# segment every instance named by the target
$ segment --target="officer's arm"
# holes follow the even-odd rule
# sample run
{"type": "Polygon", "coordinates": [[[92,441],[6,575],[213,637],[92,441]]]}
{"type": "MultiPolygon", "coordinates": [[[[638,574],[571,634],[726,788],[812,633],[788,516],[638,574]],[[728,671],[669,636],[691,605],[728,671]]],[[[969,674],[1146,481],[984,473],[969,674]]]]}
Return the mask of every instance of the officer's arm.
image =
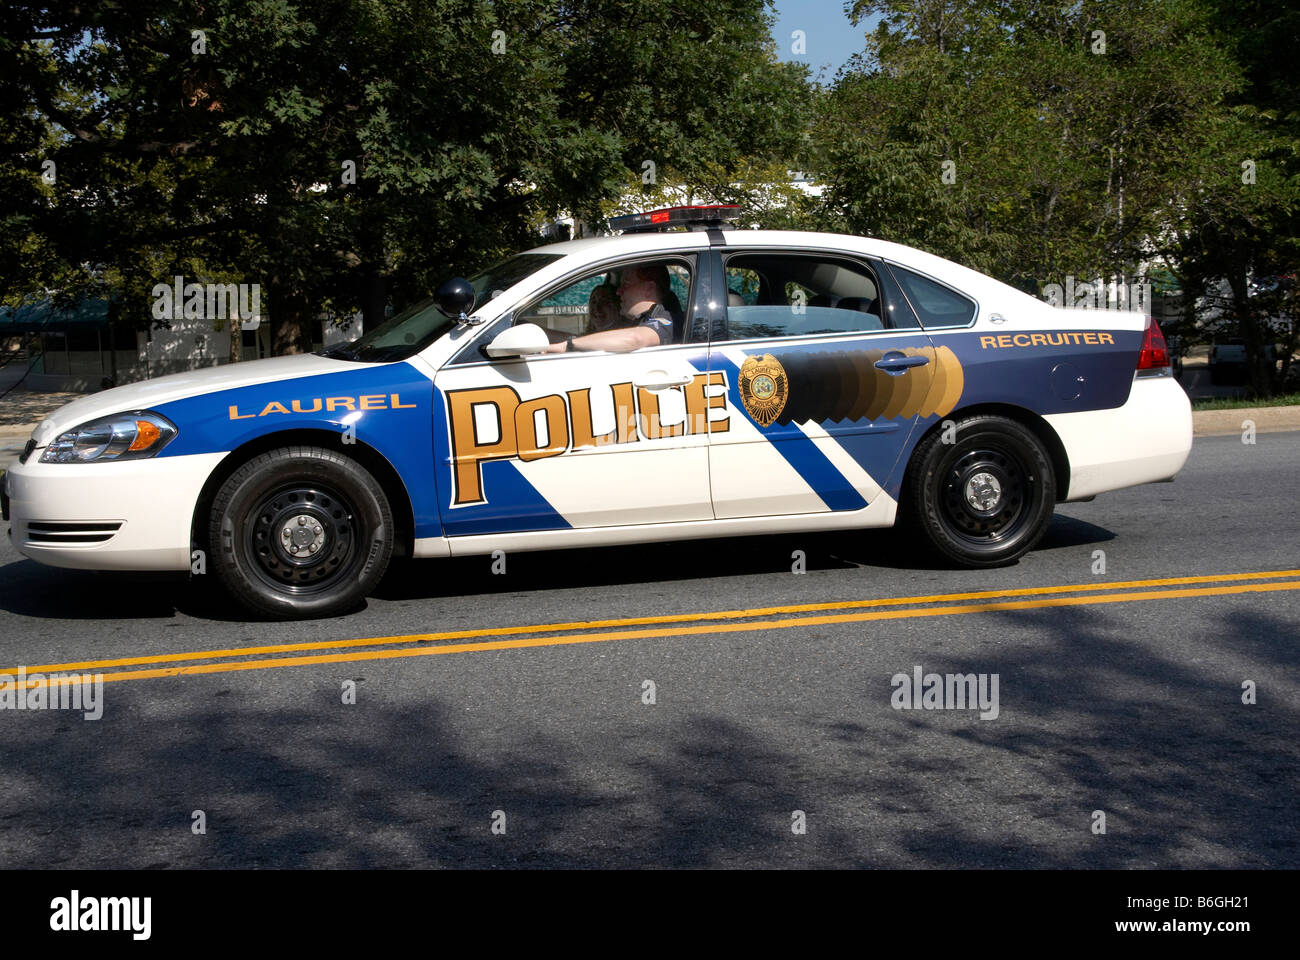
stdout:
{"type": "MultiPolygon", "coordinates": [[[[628,328],[604,331],[573,338],[573,349],[585,351],[630,352],[644,347],[657,346],[660,342],[659,336],[649,327],[643,325],[628,328]]],[[[548,352],[564,352],[566,344],[555,344],[550,347],[548,352]]]]}

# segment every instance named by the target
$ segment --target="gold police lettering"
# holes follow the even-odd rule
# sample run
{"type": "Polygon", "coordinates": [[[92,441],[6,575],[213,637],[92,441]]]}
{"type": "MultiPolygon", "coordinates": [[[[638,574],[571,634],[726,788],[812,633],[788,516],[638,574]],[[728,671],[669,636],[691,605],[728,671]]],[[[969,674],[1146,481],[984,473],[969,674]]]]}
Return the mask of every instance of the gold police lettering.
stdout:
{"type": "Polygon", "coordinates": [[[1087,332],[1029,333],[989,335],[980,336],[980,349],[996,348],[1031,347],[1078,345],[1114,345],[1113,334],[1106,332],[1091,331],[1087,332]]]}
{"type": "Polygon", "coordinates": [[[241,412],[237,405],[229,405],[229,420],[247,419],[277,414],[285,415],[324,412],[382,410],[415,408],[418,404],[401,402],[399,393],[381,394],[350,397],[318,397],[292,400],[287,404],[277,401],[268,402],[260,411],[252,410],[241,412]]]}
{"type": "Polygon", "coordinates": [[[729,431],[729,416],[709,420],[710,409],[725,409],[726,380],[721,371],[695,375],[688,384],[657,392],[625,382],[608,385],[614,409],[614,429],[598,435],[594,431],[590,387],[523,401],[511,386],[453,390],[446,393],[451,440],[453,488],[452,507],[487,502],[483,489],[481,464],[490,461],[516,458],[527,463],[575,450],[673,437],[729,431]],[[677,391],[684,397],[686,421],[668,424],[661,423],[661,395],[677,391]]]}

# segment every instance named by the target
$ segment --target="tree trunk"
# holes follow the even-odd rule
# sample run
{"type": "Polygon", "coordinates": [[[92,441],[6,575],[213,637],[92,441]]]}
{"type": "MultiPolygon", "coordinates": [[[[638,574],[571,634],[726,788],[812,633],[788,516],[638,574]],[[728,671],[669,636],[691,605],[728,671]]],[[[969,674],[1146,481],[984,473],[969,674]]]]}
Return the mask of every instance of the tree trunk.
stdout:
{"type": "Polygon", "coordinates": [[[1258,323],[1249,295],[1248,274],[1245,264],[1233,264],[1229,269],[1227,279],[1231,293],[1233,310],[1244,345],[1247,382],[1254,396],[1261,398],[1271,397],[1274,390],[1274,371],[1263,341],[1263,333],[1267,328],[1258,323]]]}
{"type": "Polygon", "coordinates": [[[272,328],[272,354],[277,356],[310,352],[312,347],[311,326],[312,317],[308,299],[301,291],[285,286],[272,285],[268,291],[269,306],[272,328]]]}
{"type": "Polygon", "coordinates": [[[387,302],[385,279],[376,267],[370,267],[363,279],[360,292],[360,297],[364,331],[371,331],[384,321],[387,302]]]}

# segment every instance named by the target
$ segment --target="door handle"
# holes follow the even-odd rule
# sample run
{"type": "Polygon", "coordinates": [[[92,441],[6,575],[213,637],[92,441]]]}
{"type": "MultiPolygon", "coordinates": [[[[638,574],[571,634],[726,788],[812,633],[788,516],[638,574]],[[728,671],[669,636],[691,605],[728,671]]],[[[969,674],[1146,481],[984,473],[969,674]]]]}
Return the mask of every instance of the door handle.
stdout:
{"type": "Polygon", "coordinates": [[[670,376],[667,372],[658,370],[648,372],[632,382],[636,388],[652,390],[687,385],[694,379],[692,375],[687,375],[675,378],[670,376]]]}
{"type": "Polygon", "coordinates": [[[879,360],[875,362],[874,366],[893,376],[901,375],[911,368],[921,366],[929,363],[929,358],[922,355],[907,356],[897,351],[892,351],[887,353],[879,360]]]}

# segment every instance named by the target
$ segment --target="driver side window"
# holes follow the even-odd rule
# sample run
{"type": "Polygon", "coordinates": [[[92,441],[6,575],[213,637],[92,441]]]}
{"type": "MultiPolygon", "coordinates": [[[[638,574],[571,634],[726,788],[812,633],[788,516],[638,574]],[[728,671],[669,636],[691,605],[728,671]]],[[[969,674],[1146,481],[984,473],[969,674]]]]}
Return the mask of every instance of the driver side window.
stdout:
{"type": "Polygon", "coordinates": [[[617,285],[617,274],[612,270],[583,278],[526,307],[517,314],[515,324],[532,323],[562,335],[582,335],[593,331],[595,319],[599,315],[602,302],[615,300],[614,291],[617,285]]]}
{"type": "Polygon", "coordinates": [[[636,292],[624,289],[623,275],[629,267],[654,268],[667,278],[667,288],[653,296],[673,318],[677,334],[673,342],[679,342],[686,308],[691,298],[693,278],[691,267],[680,258],[628,262],[586,275],[525,306],[515,314],[515,325],[530,323],[543,328],[553,342],[603,331],[634,326],[637,321],[635,311],[646,302],[642,298],[638,303],[636,292]]]}

